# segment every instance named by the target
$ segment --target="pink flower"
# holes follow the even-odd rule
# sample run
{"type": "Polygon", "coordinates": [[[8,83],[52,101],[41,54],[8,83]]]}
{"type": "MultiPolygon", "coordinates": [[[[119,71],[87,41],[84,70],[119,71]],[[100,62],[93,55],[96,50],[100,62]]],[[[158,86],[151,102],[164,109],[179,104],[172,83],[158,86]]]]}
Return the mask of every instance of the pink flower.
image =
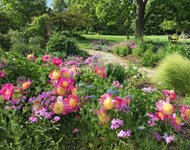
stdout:
{"type": "Polygon", "coordinates": [[[36,58],[31,54],[26,57],[32,61],[32,60],[36,58]]]}
{"type": "Polygon", "coordinates": [[[167,115],[160,112],[155,112],[156,117],[160,120],[163,121],[165,121],[167,119],[167,115]]]}
{"type": "Polygon", "coordinates": [[[190,116],[190,110],[188,105],[183,105],[181,108],[181,116],[183,116],[183,120],[186,120],[188,118],[185,118],[190,116]]]}
{"type": "Polygon", "coordinates": [[[58,85],[61,87],[65,88],[65,90],[70,89],[74,83],[74,80],[73,80],[69,78],[67,79],[66,77],[62,77],[64,78],[60,79],[58,85]]]}
{"type": "Polygon", "coordinates": [[[172,135],[170,135],[170,136],[165,138],[165,139],[168,145],[168,142],[169,144],[171,140],[177,140],[175,139],[174,139],[172,135]]]}
{"type": "Polygon", "coordinates": [[[170,97],[173,101],[176,97],[176,94],[175,93],[172,93],[171,92],[170,97]]]}
{"type": "Polygon", "coordinates": [[[73,131],[73,133],[79,132],[79,131],[76,127],[73,131]]]}
{"type": "Polygon", "coordinates": [[[94,112],[97,116],[99,113],[100,112],[96,109],[95,108],[94,112]]]}
{"type": "Polygon", "coordinates": [[[100,136],[99,138],[102,140],[103,140],[103,137],[100,136]]]}
{"type": "Polygon", "coordinates": [[[10,99],[10,98],[13,94],[13,84],[7,83],[0,91],[0,92],[2,95],[0,96],[2,96],[4,100],[10,99]]]}
{"type": "Polygon", "coordinates": [[[80,119],[80,116],[78,115],[75,116],[79,119],[80,119]]]}
{"type": "Polygon", "coordinates": [[[2,71],[0,71],[0,79],[4,77],[3,76],[6,74],[2,71]]]}
{"type": "Polygon", "coordinates": [[[57,57],[52,59],[52,63],[58,66],[62,63],[62,60],[59,58],[57,57]]]}
{"type": "Polygon", "coordinates": [[[66,103],[72,107],[67,111],[70,112],[74,111],[75,112],[79,110],[77,109],[81,107],[81,102],[79,98],[75,95],[69,95],[69,97],[64,99],[65,103],[66,103]]]}
{"type": "Polygon", "coordinates": [[[170,91],[168,90],[164,90],[163,93],[164,95],[168,96],[170,93],[170,91]]]}
{"type": "Polygon", "coordinates": [[[178,130],[179,132],[181,130],[181,126],[185,125],[183,124],[185,123],[181,122],[180,118],[176,117],[174,113],[173,115],[169,116],[168,119],[173,120],[168,123],[170,124],[174,124],[174,128],[178,130]]]}
{"type": "Polygon", "coordinates": [[[175,107],[174,106],[170,104],[170,101],[168,97],[166,100],[166,102],[165,102],[161,100],[155,104],[157,105],[155,106],[159,107],[155,110],[157,110],[164,114],[168,116],[172,115],[175,111],[175,107]]]}
{"type": "Polygon", "coordinates": [[[97,76],[102,76],[104,79],[106,77],[105,70],[102,66],[101,69],[97,66],[96,68],[95,66],[95,71],[93,71],[99,75],[97,76]]]}
{"type": "Polygon", "coordinates": [[[53,114],[59,114],[64,115],[69,112],[70,108],[71,109],[73,108],[66,102],[68,101],[63,100],[63,96],[58,96],[56,101],[54,102],[56,103],[51,103],[51,106],[50,104],[49,109],[51,109],[53,114]]]}
{"type": "Polygon", "coordinates": [[[30,87],[30,84],[34,82],[29,80],[31,79],[28,79],[28,81],[23,83],[22,86],[22,90],[24,90],[30,87]]]}
{"type": "Polygon", "coordinates": [[[45,63],[45,61],[50,61],[51,59],[50,60],[50,56],[51,55],[47,54],[43,56],[42,59],[45,63]]]}

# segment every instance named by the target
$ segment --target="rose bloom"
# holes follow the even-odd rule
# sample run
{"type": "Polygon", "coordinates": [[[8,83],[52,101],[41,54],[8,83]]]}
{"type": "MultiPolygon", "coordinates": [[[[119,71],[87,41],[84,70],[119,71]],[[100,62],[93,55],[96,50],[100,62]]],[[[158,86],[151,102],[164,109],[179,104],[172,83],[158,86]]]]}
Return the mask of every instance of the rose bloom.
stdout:
{"type": "Polygon", "coordinates": [[[31,54],[26,57],[32,61],[32,60],[36,58],[31,54]]]}
{"type": "Polygon", "coordinates": [[[57,57],[52,59],[52,63],[58,66],[62,63],[62,60],[59,58],[57,57]]]}
{"type": "Polygon", "coordinates": [[[51,55],[47,54],[43,56],[42,59],[44,62],[52,59],[49,58],[51,57],[49,56],[51,55]]]}
{"type": "Polygon", "coordinates": [[[95,67],[95,71],[93,71],[99,75],[97,76],[102,76],[104,79],[106,77],[105,70],[103,67],[99,68],[100,67],[95,67]]]}
{"type": "Polygon", "coordinates": [[[4,72],[0,70],[0,79],[4,77],[5,73],[4,72]]]}
{"type": "Polygon", "coordinates": [[[0,90],[0,94],[3,94],[0,96],[2,96],[4,100],[10,99],[10,98],[13,94],[13,84],[8,83],[0,90]]]}
{"type": "Polygon", "coordinates": [[[23,83],[22,86],[22,90],[24,90],[30,87],[30,84],[34,82],[29,80],[31,79],[28,79],[28,81],[23,83]]]}

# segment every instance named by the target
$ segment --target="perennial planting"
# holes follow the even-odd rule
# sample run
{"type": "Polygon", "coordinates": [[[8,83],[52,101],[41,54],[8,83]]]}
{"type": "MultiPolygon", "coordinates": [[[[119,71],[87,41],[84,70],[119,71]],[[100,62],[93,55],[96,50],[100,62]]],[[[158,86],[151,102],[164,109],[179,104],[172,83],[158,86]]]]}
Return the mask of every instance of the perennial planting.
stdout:
{"type": "MultiPolygon", "coordinates": [[[[110,147],[119,149],[156,147],[163,148],[169,147],[169,144],[176,145],[177,141],[182,141],[180,147],[188,146],[182,144],[188,142],[181,133],[187,132],[185,125],[188,125],[190,113],[189,106],[185,105],[178,109],[172,101],[177,97],[173,90],[163,90],[147,87],[140,89],[131,86],[131,82],[139,82],[143,78],[142,74],[138,73],[132,68],[127,70],[128,74],[125,78],[124,82],[120,83],[112,73],[107,77],[109,67],[102,64],[101,56],[97,55],[90,57],[85,60],[81,57],[77,57],[73,60],[65,62],[59,58],[51,58],[50,55],[45,55],[41,58],[42,62],[38,66],[40,70],[45,68],[43,71],[47,72],[45,78],[45,85],[42,87],[43,93],[37,94],[30,92],[35,89],[36,79],[28,76],[23,77],[18,77],[16,83],[13,79],[9,80],[9,73],[7,69],[8,66],[3,66],[0,75],[1,80],[7,80],[7,84],[1,84],[0,94],[1,96],[1,116],[6,119],[3,119],[2,129],[4,129],[3,134],[7,132],[12,133],[15,126],[21,128],[23,134],[13,134],[19,141],[23,141],[28,135],[29,139],[26,144],[22,143],[11,142],[11,137],[7,136],[4,142],[0,146],[11,147],[10,142],[14,147],[37,148],[35,147],[43,148],[78,149],[88,147],[91,149],[107,149],[110,147]],[[8,127],[5,124],[11,124],[11,119],[16,125],[8,127]],[[142,144],[145,138],[148,145],[142,144]],[[6,114],[14,114],[14,116],[9,116],[6,114]],[[37,135],[38,141],[34,140],[37,135]],[[47,141],[51,142],[52,144],[45,143],[47,141]]],[[[35,58],[30,55],[30,63],[35,65],[35,58]]],[[[116,68],[112,68],[114,71],[116,68]]]]}

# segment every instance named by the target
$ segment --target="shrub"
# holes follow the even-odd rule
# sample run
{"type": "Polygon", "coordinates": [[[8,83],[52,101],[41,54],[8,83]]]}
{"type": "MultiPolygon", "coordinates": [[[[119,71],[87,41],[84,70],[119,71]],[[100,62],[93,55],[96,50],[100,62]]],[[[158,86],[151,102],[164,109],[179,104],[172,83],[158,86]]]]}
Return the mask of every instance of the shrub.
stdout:
{"type": "Polygon", "coordinates": [[[74,54],[78,53],[77,50],[78,52],[78,47],[75,40],[73,38],[69,38],[64,35],[60,34],[62,33],[54,32],[50,38],[47,44],[47,47],[46,48],[49,53],[54,52],[64,52],[68,55],[69,54],[74,54]]]}
{"type": "Polygon", "coordinates": [[[176,52],[181,54],[186,57],[190,58],[190,56],[189,45],[185,44],[185,43],[181,45],[178,45],[169,43],[165,48],[165,55],[171,54],[176,52]]]}
{"type": "Polygon", "coordinates": [[[0,44],[1,48],[7,51],[8,51],[11,45],[10,41],[10,37],[8,35],[4,35],[0,33],[0,44]]]}
{"type": "Polygon", "coordinates": [[[190,77],[190,60],[186,58],[180,54],[179,53],[175,53],[175,54],[168,55],[161,63],[157,69],[155,79],[162,84],[167,84],[172,87],[177,91],[184,94],[190,94],[190,83],[189,85],[190,77]]]}
{"type": "Polygon", "coordinates": [[[140,64],[144,66],[150,67],[154,67],[159,61],[162,57],[163,56],[158,54],[160,53],[153,53],[151,49],[148,49],[143,55],[143,57],[139,59],[140,64]]]}
{"type": "Polygon", "coordinates": [[[130,52],[125,52],[128,50],[126,48],[128,47],[120,47],[119,50],[119,55],[122,56],[123,56],[129,53],[130,52]]]}

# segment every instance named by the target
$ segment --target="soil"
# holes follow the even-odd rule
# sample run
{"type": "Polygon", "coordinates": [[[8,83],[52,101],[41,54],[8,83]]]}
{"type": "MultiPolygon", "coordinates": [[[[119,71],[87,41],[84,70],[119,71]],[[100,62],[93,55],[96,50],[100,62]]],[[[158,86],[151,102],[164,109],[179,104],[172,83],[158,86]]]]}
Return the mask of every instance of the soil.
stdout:
{"type": "Polygon", "coordinates": [[[128,63],[129,61],[130,60],[132,64],[139,64],[137,62],[137,58],[133,56],[129,55],[127,56],[123,56],[122,58],[126,60],[128,63]]]}

